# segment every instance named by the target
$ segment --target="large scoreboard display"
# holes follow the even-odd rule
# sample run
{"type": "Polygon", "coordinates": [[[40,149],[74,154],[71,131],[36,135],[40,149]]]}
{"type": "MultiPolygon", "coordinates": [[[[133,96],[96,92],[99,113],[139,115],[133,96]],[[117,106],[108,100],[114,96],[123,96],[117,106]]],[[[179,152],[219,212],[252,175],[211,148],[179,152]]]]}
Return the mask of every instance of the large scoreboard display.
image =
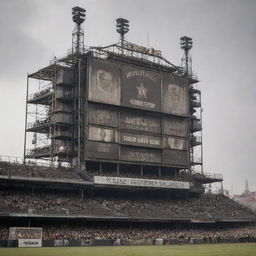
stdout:
{"type": "Polygon", "coordinates": [[[86,160],[99,161],[110,161],[122,163],[153,164],[160,166],[168,166],[184,168],[188,166],[187,116],[189,108],[188,99],[188,81],[184,78],[176,77],[167,72],[159,71],[149,68],[124,63],[120,61],[90,57],[89,62],[87,92],[88,109],[87,107],[86,150],[85,154],[86,160]]]}

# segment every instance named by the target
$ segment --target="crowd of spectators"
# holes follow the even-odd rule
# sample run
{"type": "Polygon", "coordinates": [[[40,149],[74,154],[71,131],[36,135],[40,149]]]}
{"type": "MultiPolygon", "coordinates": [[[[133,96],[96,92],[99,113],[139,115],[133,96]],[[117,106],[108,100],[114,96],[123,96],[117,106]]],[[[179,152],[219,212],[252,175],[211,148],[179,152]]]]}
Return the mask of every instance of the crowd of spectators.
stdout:
{"type": "MultiPolygon", "coordinates": [[[[135,240],[142,239],[155,239],[159,238],[166,239],[177,239],[181,238],[188,239],[200,239],[204,242],[216,242],[222,239],[234,239],[247,238],[245,237],[256,239],[256,224],[252,225],[245,225],[237,227],[206,228],[202,229],[194,227],[187,228],[173,227],[160,228],[143,226],[139,227],[121,227],[101,225],[91,225],[83,226],[85,225],[75,226],[77,225],[45,226],[42,227],[42,239],[45,240],[68,239],[114,239],[112,240],[121,239],[135,240]]],[[[40,238],[41,233],[31,231],[21,232],[23,231],[17,232],[13,235],[9,233],[9,228],[1,226],[0,229],[0,240],[25,238],[36,239],[40,238]]]]}
{"type": "Polygon", "coordinates": [[[54,214],[102,216],[122,217],[143,218],[186,218],[207,219],[230,218],[255,218],[256,214],[248,209],[242,206],[230,199],[222,195],[205,194],[198,198],[165,198],[139,197],[135,195],[129,197],[117,196],[113,197],[109,196],[92,196],[85,194],[82,199],[81,195],[69,193],[70,194],[50,193],[40,193],[5,191],[0,191],[0,210],[18,213],[43,214],[54,214]]]}
{"type": "Polygon", "coordinates": [[[34,163],[28,163],[24,164],[20,163],[14,163],[4,162],[0,161],[0,175],[2,175],[10,177],[14,176],[31,177],[49,178],[54,179],[62,179],[77,180],[81,180],[80,176],[78,175],[76,171],[69,168],[59,167],[61,168],[47,167],[35,165],[34,163]]]}
{"type": "Polygon", "coordinates": [[[185,174],[183,173],[174,175],[173,173],[169,175],[165,173],[159,176],[157,172],[153,173],[143,172],[143,174],[140,172],[128,171],[116,172],[104,170],[105,171],[91,170],[84,170],[78,174],[74,169],[65,167],[59,167],[61,168],[53,167],[47,167],[41,166],[31,162],[25,164],[21,163],[12,163],[8,162],[0,161],[0,175],[9,176],[36,177],[58,179],[68,179],[79,180],[83,179],[87,181],[92,181],[94,176],[120,177],[132,178],[155,179],[167,180],[184,181],[191,181],[191,175],[185,174]]]}
{"type": "Polygon", "coordinates": [[[9,230],[9,238],[10,240],[23,239],[41,239],[42,235],[42,229],[40,228],[28,228],[24,227],[18,228],[20,227],[15,227],[10,229],[9,230]]]}

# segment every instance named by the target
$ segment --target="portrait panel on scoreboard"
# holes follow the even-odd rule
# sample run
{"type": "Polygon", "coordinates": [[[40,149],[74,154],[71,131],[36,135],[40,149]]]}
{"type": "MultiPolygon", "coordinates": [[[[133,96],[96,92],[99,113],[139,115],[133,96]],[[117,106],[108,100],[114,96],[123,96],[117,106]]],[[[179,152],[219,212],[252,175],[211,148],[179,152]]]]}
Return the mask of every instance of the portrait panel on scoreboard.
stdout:
{"type": "Polygon", "coordinates": [[[162,111],[165,113],[186,116],[188,113],[188,88],[186,79],[175,77],[169,74],[165,73],[163,73],[162,78],[162,111]]]}
{"type": "Polygon", "coordinates": [[[121,104],[124,106],[136,108],[153,111],[161,111],[161,91],[160,74],[145,68],[141,68],[134,66],[127,66],[123,65],[121,74],[122,91],[121,96],[122,100],[121,104]]]}
{"type": "Polygon", "coordinates": [[[99,127],[91,125],[89,125],[89,133],[88,138],[89,140],[107,142],[118,143],[118,132],[116,129],[105,127],[99,127]]]}
{"type": "Polygon", "coordinates": [[[119,65],[115,63],[108,60],[104,60],[92,58],[90,62],[89,73],[89,100],[91,101],[103,103],[116,105],[120,105],[120,70],[119,65]]]}
{"type": "Polygon", "coordinates": [[[163,143],[165,148],[168,148],[176,150],[187,150],[186,141],[186,139],[184,138],[177,137],[165,136],[163,139],[163,143]]]}

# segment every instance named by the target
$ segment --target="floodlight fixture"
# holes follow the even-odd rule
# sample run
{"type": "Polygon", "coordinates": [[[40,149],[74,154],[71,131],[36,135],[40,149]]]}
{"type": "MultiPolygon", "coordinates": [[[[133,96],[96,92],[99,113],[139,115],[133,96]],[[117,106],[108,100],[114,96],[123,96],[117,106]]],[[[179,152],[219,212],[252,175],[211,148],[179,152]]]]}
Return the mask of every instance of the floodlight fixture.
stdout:
{"type": "Polygon", "coordinates": [[[124,40],[124,36],[129,30],[129,21],[123,18],[120,18],[116,19],[116,31],[121,35],[121,39],[124,40]]]}
{"type": "Polygon", "coordinates": [[[72,15],[73,23],[74,21],[77,25],[81,25],[85,20],[85,14],[86,10],[80,7],[76,6],[77,7],[73,7],[72,10],[72,15]]]}
{"type": "Polygon", "coordinates": [[[192,38],[185,36],[184,36],[180,38],[180,43],[181,49],[183,49],[185,51],[189,51],[192,47],[193,45],[192,38]]]}

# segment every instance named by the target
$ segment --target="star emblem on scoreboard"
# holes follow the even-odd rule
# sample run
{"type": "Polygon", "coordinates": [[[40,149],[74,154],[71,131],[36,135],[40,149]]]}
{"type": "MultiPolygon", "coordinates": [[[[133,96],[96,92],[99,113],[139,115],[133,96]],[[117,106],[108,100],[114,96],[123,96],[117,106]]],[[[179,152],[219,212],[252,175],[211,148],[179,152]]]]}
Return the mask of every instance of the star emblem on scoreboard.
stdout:
{"type": "Polygon", "coordinates": [[[138,91],[138,98],[140,99],[144,98],[145,100],[147,97],[147,93],[148,89],[145,88],[142,82],[141,81],[141,85],[137,87],[136,87],[138,91]]]}

